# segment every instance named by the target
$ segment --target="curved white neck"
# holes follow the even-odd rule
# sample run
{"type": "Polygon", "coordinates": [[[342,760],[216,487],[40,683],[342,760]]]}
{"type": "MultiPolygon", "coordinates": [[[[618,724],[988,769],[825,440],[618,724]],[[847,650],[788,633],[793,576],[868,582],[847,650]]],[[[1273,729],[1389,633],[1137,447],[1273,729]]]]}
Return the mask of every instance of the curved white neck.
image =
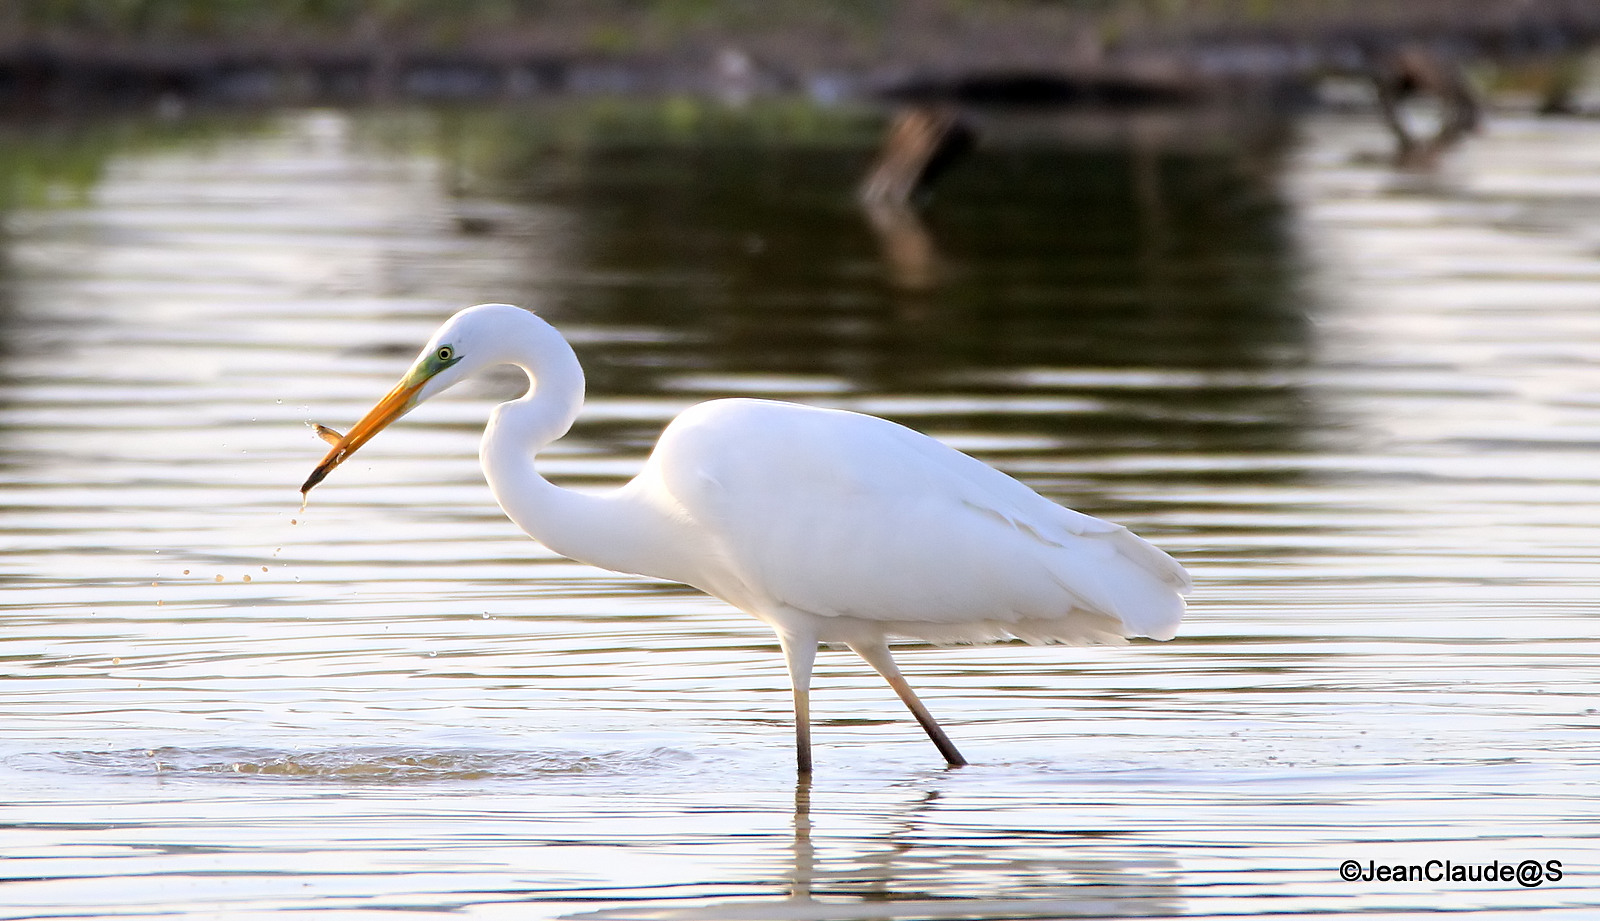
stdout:
{"type": "Polygon", "coordinates": [[[585,376],[576,356],[568,343],[553,327],[531,314],[527,314],[527,322],[519,324],[497,343],[503,362],[519,367],[529,377],[529,389],[520,399],[498,405],[492,415],[479,453],[493,488],[496,475],[490,467],[502,467],[501,473],[516,473],[519,466],[526,465],[530,473],[532,455],[565,434],[577,417],[584,402],[585,376]]]}
{"type": "Polygon", "coordinates": [[[624,496],[626,490],[600,494],[573,492],[550,483],[535,470],[535,454],[567,432],[576,418],[584,400],[584,375],[575,353],[555,329],[529,313],[529,323],[521,324],[500,346],[504,362],[523,368],[530,380],[530,391],[519,399],[498,405],[492,414],[480,446],[480,459],[491,491],[506,514],[524,531],[560,555],[607,569],[685,581],[677,566],[660,558],[661,546],[673,546],[666,533],[672,523],[637,496],[624,496]]]}

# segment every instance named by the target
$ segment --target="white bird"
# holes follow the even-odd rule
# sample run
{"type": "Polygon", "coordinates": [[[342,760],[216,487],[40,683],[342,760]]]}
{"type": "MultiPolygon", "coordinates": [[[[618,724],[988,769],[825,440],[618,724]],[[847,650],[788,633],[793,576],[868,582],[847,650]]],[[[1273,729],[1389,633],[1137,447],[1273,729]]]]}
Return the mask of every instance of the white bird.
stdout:
{"type": "Polygon", "coordinates": [[[756,399],[718,399],[692,406],[669,423],[638,476],[610,493],[590,494],[556,487],[536,472],[534,455],[569,431],[583,404],[585,379],[576,355],[560,333],[528,310],[488,303],[457,312],[433,336],[399,384],[344,436],[318,427],[333,447],[300,489],[304,495],[375,434],[415,406],[477,372],[499,365],[519,366],[531,379],[528,393],[494,408],[481,443],[480,460],[492,493],[511,521],[558,554],[602,568],[684,583],[724,600],[769,625],[777,634],[792,681],[799,771],[811,772],[809,687],[818,643],[843,643],[887,679],[951,766],[967,763],[901,675],[886,644],[892,637],[949,644],[1017,637],[1030,642],[1121,643],[1131,636],[1171,639],[1179,627],[1190,577],[1170,556],[1120,526],[1054,504],[1018,481],[928,436],[871,415],[756,399]]]}

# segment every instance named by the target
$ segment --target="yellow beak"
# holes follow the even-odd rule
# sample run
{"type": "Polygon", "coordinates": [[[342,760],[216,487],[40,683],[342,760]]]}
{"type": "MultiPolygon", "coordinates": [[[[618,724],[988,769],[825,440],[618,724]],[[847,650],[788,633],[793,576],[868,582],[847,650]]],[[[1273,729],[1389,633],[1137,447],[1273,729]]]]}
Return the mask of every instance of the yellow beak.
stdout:
{"type": "MultiPolygon", "coordinates": [[[[304,494],[319,483],[336,467],[379,432],[414,406],[416,396],[428,378],[410,374],[384,397],[345,435],[334,440],[333,447],[305,481],[300,491],[304,494]]],[[[319,427],[319,435],[325,431],[319,427]]]]}

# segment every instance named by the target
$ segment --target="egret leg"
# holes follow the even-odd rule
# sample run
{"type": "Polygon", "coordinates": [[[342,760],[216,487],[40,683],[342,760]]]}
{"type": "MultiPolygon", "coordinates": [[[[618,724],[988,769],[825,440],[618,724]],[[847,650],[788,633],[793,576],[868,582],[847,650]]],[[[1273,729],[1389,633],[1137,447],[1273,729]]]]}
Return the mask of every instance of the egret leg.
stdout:
{"type": "Polygon", "coordinates": [[[797,765],[799,774],[808,776],[812,773],[809,692],[817,646],[817,641],[813,638],[788,636],[779,633],[779,642],[785,656],[793,691],[796,735],[797,765]]]}
{"type": "Polygon", "coordinates": [[[893,658],[887,645],[880,643],[866,644],[849,644],[850,648],[858,654],[884,678],[907,706],[950,766],[962,766],[967,762],[904,678],[893,658]]]}

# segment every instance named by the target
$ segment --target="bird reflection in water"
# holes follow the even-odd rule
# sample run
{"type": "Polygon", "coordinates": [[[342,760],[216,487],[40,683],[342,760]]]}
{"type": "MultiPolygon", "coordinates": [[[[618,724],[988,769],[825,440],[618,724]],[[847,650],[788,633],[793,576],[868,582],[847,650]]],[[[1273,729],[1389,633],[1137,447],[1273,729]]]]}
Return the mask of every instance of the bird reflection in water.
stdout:
{"type": "Polygon", "coordinates": [[[1076,846],[1104,847],[1099,832],[1035,831],[1035,848],[1016,843],[1030,834],[1007,829],[1008,846],[998,852],[988,835],[964,840],[936,827],[941,796],[936,779],[905,809],[891,831],[870,836],[814,836],[812,783],[802,777],[795,785],[790,864],[778,873],[791,890],[785,899],[739,899],[657,908],[648,905],[567,915],[571,921],[850,921],[885,921],[950,918],[1056,919],[1166,916],[1180,913],[1183,903],[1176,877],[1176,864],[1169,859],[1120,859],[1062,856],[1076,846]]]}

